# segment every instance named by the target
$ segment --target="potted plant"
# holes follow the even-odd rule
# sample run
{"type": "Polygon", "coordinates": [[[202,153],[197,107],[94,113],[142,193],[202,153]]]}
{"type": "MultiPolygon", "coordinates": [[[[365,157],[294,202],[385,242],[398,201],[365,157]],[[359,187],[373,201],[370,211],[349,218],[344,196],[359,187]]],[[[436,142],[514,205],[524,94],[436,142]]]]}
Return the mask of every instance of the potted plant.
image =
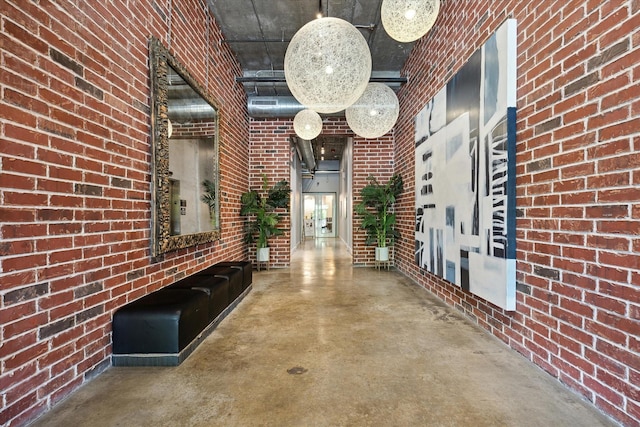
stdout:
{"type": "Polygon", "coordinates": [[[209,209],[209,213],[211,225],[214,229],[217,226],[215,208],[216,210],[216,186],[214,182],[210,180],[206,179],[201,183],[204,188],[204,192],[201,197],[201,201],[207,205],[209,209]]]}
{"type": "Polygon", "coordinates": [[[245,231],[244,241],[250,244],[255,242],[257,250],[256,258],[258,262],[267,262],[269,259],[269,252],[268,241],[270,237],[283,234],[284,230],[277,227],[282,216],[275,209],[283,208],[288,210],[290,201],[290,196],[291,190],[289,184],[284,180],[278,182],[270,188],[267,177],[263,173],[263,184],[260,191],[254,190],[246,192],[241,195],[241,206],[240,215],[246,216],[245,231]]]}
{"type": "Polygon", "coordinates": [[[395,239],[399,237],[399,231],[395,228],[396,220],[396,216],[393,209],[396,200],[403,191],[403,181],[401,175],[395,174],[385,183],[379,183],[375,177],[371,176],[367,178],[368,184],[363,187],[360,192],[361,200],[355,207],[356,214],[363,220],[359,228],[366,230],[367,234],[366,244],[376,244],[376,261],[389,261],[389,249],[387,245],[392,245],[395,239]]]}

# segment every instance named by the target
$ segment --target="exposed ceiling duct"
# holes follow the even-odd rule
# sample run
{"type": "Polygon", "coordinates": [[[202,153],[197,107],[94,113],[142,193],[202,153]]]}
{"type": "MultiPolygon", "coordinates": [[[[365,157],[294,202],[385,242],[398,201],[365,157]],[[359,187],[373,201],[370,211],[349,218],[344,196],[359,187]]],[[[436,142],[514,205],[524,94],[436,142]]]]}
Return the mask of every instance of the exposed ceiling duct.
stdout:
{"type": "Polygon", "coordinates": [[[168,110],[168,118],[176,122],[181,123],[196,121],[213,120],[216,116],[216,110],[204,99],[171,68],[168,75],[169,83],[167,96],[168,110]]]}
{"type": "MultiPolygon", "coordinates": [[[[242,73],[235,80],[243,86],[247,96],[276,97],[292,96],[284,77],[284,59],[290,40],[304,25],[315,19],[321,8],[323,16],[343,19],[353,24],[360,32],[368,44],[372,60],[372,82],[378,81],[387,84],[395,90],[407,80],[399,76],[414,43],[400,43],[388,36],[382,25],[380,13],[382,0],[323,0],[320,8],[317,0],[283,0],[267,1],[245,0],[207,0],[206,2],[213,13],[224,37],[223,42],[231,49],[241,65],[242,73]]],[[[268,108],[275,108],[277,112],[279,107],[266,107],[267,113],[254,110],[255,114],[276,114],[268,108]]],[[[296,113],[290,113],[288,117],[293,117],[296,113]]]]}
{"type": "Polygon", "coordinates": [[[306,168],[309,172],[313,173],[317,167],[314,155],[312,144],[311,140],[305,140],[301,138],[297,137],[292,137],[297,147],[303,162],[306,168]]]}
{"type": "MultiPolygon", "coordinates": [[[[297,113],[305,108],[293,96],[279,95],[273,96],[255,95],[249,95],[247,101],[248,113],[250,117],[261,118],[294,117],[297,113]]],[[[394,90],[398,90],[402,84],[407,82],[407,77],[372,77],[369,82],[381,82],[386,84],[394,90]]],[[[323,116],[344,117],[345,113],[344,110],[330,114],[322,114],[323,116]]],[[[283,80],[277,84],[286,86],[286,82],[283,80]]],[[[245,83],[250,79],[245,79],[245,83]]]]}
{"type": "Polygon", "coordinates": [[[168,99],[168,118],[179,123],[208,120],[213,120],[216,116],[216,111],[203,98],[194,98],[190,99],[168,99]]]}
{"type": "Polygon", "coordinates": [[[305,108],[292,96],[248,96],[248,113],[250,117],[259,118],[292,117],[305,108]]]}

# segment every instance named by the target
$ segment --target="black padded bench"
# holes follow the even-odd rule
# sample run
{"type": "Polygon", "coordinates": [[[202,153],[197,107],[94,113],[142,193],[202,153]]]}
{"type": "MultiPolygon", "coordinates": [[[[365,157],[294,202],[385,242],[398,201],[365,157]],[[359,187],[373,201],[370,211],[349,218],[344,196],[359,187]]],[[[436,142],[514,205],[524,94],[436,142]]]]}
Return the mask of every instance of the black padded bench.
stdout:
{"type": "Polygon", "coordinates": [[[153,365],[178,364],[182,361],[182,351],[187,349],[209,322],[208,315],[208,299],[206,294],[200,291],[189,289],[169,289],[165,288],[147,295],[121,308],[115,313],[113,321],[113,364],[119,366],[121,362],[126,362],[127,358],[120,355],[140,355],[134,359],[139,359],[140,365],[149,363],[153,365]]]}
{"type": "Polygon", "coordinates": [[[193,276],[210,280],[213,278],[218,278],[226,280],[228,283],[228,304],[232,304],[243,292],[243,274],[241,270],[230,267],[216,265],[209,267],[193,276]]]}
{"type": "Polygon", "coordinates": [[[252,262],[240,261],[219,263],[193,275],[186,277],[167,287],[147,295],[122,307],[115,312],[113,320],[113,351],[112,362],[114,366],[178,366],[199,344],[237,305],[251,291],[252,275],[252,262]]]}
{"type": "Polygon", "coordinates": [[[187,277],[169,286],[168,289],[189,289],[203,292],[207,295],[208,303],[208,323],[213,321],[228,307],[230,302],[229,295],[229,281],[224,278],[212,276],[201,276],[197,274],[196,275],[187,277]]]}
{"type": "Polygon", "coordinates": [[[242,271],[243,279],[243,290],[247,288],[248,286],[252,284],[252,278],[253,266],[250,261],[238,261],[236,262],[220,262],[214,265],[216,266],[223,267],[228,267],[240,270],[242,271]]]}

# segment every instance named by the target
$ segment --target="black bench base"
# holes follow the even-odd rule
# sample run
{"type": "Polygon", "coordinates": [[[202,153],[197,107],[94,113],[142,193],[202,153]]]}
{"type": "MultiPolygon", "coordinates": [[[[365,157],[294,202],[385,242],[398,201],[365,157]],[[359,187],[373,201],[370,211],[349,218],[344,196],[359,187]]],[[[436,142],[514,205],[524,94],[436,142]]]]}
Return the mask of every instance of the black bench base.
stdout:
{"type": "Polygon", "coordinates": [[[252,289],[250,285],[210,323],[187,345],[181,351],[173,353],[140,353],[112,354],[112,366],[178,366],[196,349],[203,339],[207,337],[218,325],[242,300],[252,289]]]}
{"type": "Polygon", "coordinates": [[[169,286],[147,295],[122,307],[114,313],[112,328],[113,347],[112,366],[175,366],[181,364],[217,326],[244,298],[252,289],[252,264],[246,261],[236,261],[217,264],[193,275],[184,278],[169,286]]]}

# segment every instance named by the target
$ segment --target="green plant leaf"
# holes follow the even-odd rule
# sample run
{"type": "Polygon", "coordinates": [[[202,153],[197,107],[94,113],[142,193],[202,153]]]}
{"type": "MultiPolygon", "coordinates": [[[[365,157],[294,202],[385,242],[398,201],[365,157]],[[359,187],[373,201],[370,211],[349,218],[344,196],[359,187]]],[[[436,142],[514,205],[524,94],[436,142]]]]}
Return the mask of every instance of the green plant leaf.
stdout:
{"type": "Polygon", "coordinates": [[[361,219],[361,223],[360,228],[366,230],[367,234],[366,244],[376,244],[380,247],[385,247],[387,243],[392,244],[399,236],[399,232],[395,227],[396,221],[396,217],[392,210],[397,198],[402,194],[403,188],[403,181],[401,176],[396,174],[391,177],[386,183],[382,184],[373,175],[367,178],[368,183],[361,189],[360,194],[361,200],[354,208],[355,212],[361,219]]]}
{"type": "Polygon", "coordinates": [[[209,209],[212,210],[216,207],[216,186],[214,182],[210,180],[206,179],[201,183],[204,188],[204,192],[201,198],[202,202],[208,205],[209,209]]]}
{"type": "Polygon", "coordinates": [[[285,233],[278,227],[281,217],[275,210],[280,209],[289,209],[291,189],[287,181],[283,180],[276,183],[273,187],[269,187],[269,183],[265,174],[263,174],[262,186],[261,191],[253,190],[246,192],[241,195],[241,204],[240,215],[247,217],[245,225],[245,234],[244,241],[250,244],[255,242],[258,248],[267,247],[269,238],[285,233]]]}

